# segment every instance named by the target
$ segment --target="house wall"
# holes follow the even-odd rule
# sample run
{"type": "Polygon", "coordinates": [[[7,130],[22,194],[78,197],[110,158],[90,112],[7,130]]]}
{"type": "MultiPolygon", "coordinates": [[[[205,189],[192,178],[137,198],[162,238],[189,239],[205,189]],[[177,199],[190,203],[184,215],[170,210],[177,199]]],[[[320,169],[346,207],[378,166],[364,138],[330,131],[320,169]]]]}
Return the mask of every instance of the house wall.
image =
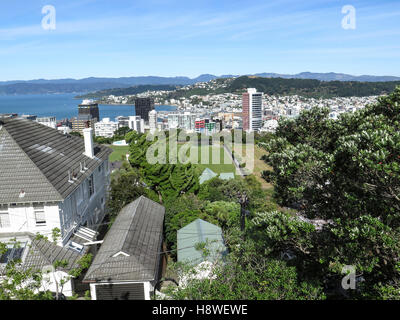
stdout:
{"type": "Polygon", "coordinates": [[[31,233],[35,234],[38,232],[42,234],[47,236],[51,235],[52,229],[56,228],[56,227],[60,228],[60,221],[59,208],[58,203],[44,203],[44,209],[46,220],[46,224],[41,225],[37,225],[35,217],[33,204],[29,203],[30,204],[20,204],[12,205],[8,206],[8,210],[10,225],[8,228],[0,228],[0,234],[3,233],[32,232],[31,233]]]}
{"type": "Polygon", "coordinates": [[[90,228],[94,229],[98,229],[98,225],[103,219],[105,212],[105,206],[110,179],[110,169],[108,161],[104,161],[101,166],[95,169],[93,173],[94,192],[90,197],[89,188],[89,177],[66,199],[60,205],[61,231],[64,246],[67,243],[76,226],[85,225],[90,228]]]}

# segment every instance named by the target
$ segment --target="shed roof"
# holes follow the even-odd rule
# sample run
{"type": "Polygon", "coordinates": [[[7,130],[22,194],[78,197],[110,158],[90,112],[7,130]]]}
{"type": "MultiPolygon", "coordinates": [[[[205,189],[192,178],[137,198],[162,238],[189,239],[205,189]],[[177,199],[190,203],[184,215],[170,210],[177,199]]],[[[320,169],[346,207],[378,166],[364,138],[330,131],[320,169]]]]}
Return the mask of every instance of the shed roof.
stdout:
{"type": "Polygon", "coordinates": [[[66,198],[113,152],[110,148],[95,144],[94,152],[95,156],[92,160],[84,154],[85,149],[84,140],[78,137],[64,134],[57,130],[27,119],[13,118],[13,119],[0,119],[0,203],[19,203],[53,201],[60,201],[66,198]],[[68,171],[76,174],[76,179],[73,184],[69,182],[68,171]],[[87,168],[84,172],[79,172],[84,162],[87,168]],[[20,197],[22,189],[24,196],[20,197]]]}
{"type": "Polygon", "coordinates": [[[101,281],[109,282],[122,280],[141,281],[146,280],[150,281],[155,279],[157,275],[162,241],[163,237],[163,227],[165,208],[161,205],[143,196],[137,199],[122,209],[107,234],[95,258],[84,279],[84,282],[101,281]]]}
{"type": "Polygon", "coordinates": [[[223,180],[227,180],[234,179],[234,173],[230,172],[228,173],[220,173],[219,178],[223,180]]]}
{"type": "Polygon", "coordinates": [[[199,180],[200,184],[201,184],[217,176],[217,174],[210,169],[208,168],[206,168],[203,172],[199,178],[199,180]]]}
{"type": "Polygon", "coordinates": [[[218,259],[223,259],[227,252],[227,250],[224,244],[221,228],[215,225],[200,219],[198,219],[180,229],[177,233],[178,262],[188,262],[189,264],[196,265],[204,261],[209,261],[214,262],[218,259]],[[206,247],[209,251],[209,255],[205,257],[201,251],[196,249],[196,243],[207,243],[206,247]]]}

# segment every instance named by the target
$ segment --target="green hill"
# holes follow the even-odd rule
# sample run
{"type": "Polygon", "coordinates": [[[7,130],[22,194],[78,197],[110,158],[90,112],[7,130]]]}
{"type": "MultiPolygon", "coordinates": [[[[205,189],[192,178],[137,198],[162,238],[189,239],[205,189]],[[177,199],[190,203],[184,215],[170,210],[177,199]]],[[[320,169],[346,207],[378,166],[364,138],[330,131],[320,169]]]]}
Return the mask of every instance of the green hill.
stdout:
{"type": "Polygon", "coordinates": [[[368,96],[386,94],[392,92],[396,86],[400,86],[400,81],[382,82],[367,82],[345,81],[323,81],[308,79],[293,79],[273,78],[251,77],[244,76],[235,79],[228,87],[229,92],[236,93],[242,92],[247,88],[255,88],[259,91],[269,95],[298,95],[306,97],[321,98],[339,97],[360,96],[368,96]]]}

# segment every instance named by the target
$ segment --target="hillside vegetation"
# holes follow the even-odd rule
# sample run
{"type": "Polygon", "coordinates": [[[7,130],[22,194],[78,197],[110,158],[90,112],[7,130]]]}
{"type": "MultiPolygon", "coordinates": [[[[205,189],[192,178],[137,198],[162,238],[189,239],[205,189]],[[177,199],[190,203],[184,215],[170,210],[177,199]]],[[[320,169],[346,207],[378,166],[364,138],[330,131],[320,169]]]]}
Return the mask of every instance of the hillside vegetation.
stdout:
{"type": "Polygon", "coordinates": [[[255,88],[259,91],[269,95],[297,95],[316,98],[344,97],[357,96],[369,96],[386,94],[393,91],[400,83],[400,81],[384,82],[330,81],[329,82],[309,79],[294,79],[272,78],[250,77],[240,77],[236,79],[229,85],[228,90],[233,93],[236,92],[240,92],[246,88],[255,88]]]}

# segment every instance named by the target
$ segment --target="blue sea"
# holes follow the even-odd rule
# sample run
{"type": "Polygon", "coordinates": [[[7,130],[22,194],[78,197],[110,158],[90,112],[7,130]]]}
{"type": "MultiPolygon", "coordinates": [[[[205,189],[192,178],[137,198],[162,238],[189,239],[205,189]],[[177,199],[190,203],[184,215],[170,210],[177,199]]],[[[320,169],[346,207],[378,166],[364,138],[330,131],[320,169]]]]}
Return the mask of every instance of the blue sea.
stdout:
{"type": "MultiPolygon", "coordinates": [[[[24,114],[35,115],[39,117],[50,116],[55,116],[59,120],[67,118],[69,119],[76,116],[78,112],[78,106],[83,100],[73,98],[79,94],[56,94],[42,95],[36,94],[38,95],[26,95],[0,96],[0,113],[16,113],[20,115],[24,114]]],[[[100,118],[111,118],[112,121],[118,116],[131,116],[135,115],[135,110],[134,105],[99,105],[100,118]]],[[[156,106],[156,111],[172,111],[177,109],[173,106],[156,106]]]]}

